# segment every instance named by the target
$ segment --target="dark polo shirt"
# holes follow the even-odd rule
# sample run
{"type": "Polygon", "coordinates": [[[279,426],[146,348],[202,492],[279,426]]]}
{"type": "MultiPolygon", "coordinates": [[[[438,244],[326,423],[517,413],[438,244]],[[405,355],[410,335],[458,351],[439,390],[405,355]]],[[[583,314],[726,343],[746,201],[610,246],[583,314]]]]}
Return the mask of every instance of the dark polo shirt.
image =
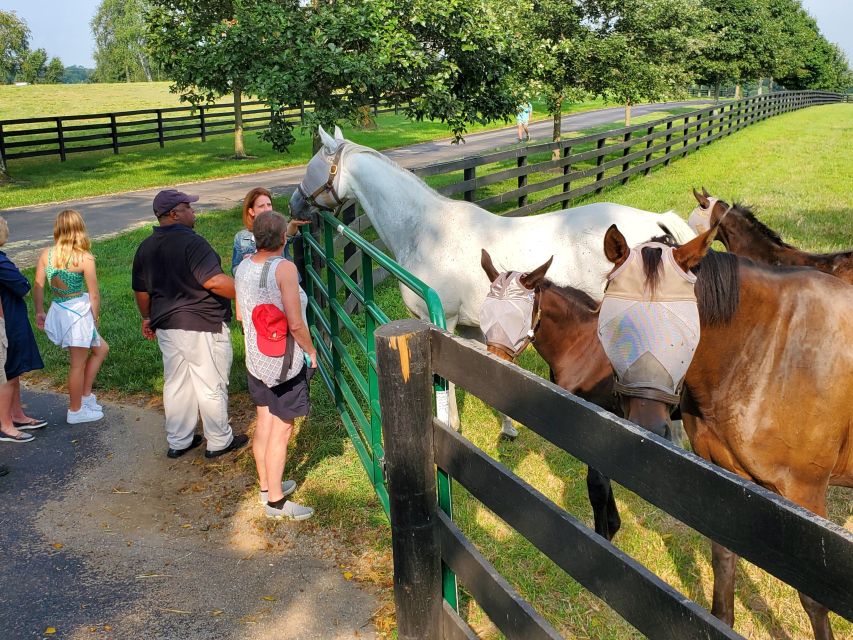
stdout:
{"type": "Polygon", "coordinates": [[[132,275],[132,287],[134,291],[148,293],[151,299],[150,320],[152,329],[178,329],[219,333],[222,329],[222,323],[231,321],[231,308],[230,301],[205,289],[202,284],[222,271],[220,257],[203,237],[184,225],[173,224],[166,226],[155,226],[152,234],[140,244],[134,259],[132,275]]]}

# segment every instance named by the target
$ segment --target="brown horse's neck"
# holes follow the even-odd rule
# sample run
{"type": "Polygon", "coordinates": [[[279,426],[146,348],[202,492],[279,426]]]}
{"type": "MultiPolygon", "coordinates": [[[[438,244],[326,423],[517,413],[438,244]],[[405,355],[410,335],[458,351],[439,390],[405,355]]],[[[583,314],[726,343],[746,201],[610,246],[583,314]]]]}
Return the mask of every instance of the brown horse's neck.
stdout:
{"type": "Polygon", "coordinates": [[[597,334],[598,318],[597,303],[585,293],[569,287],[560,287],[546,280],[538,289],[539,304],[541,309],[541,320],[535,336],[534,346],[553,371],[556,384],[572,393],[609,410],[616,411],[612,389],[613,381],[611,365],[602,348],[597,334]]]}
{"type": "MultiPolygon", "coordinates": [[[[802,251],[784,242],[778,234],[758,220],[750,211],[735,204],[722,223],[717,236],[729,251],[762,263],[777,266],[808,266],[838,277],[849,282],[853,282],[853,251],[819,254],[802,251]]],[[[718,203],[718,207],[726,205],[718,203]]]]}

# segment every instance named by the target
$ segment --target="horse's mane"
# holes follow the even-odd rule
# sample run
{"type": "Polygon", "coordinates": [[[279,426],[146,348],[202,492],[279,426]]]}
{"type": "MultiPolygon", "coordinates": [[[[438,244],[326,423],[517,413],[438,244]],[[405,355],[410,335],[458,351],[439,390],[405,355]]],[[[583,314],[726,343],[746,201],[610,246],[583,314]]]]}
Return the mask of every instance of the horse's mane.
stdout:
{"type": "MultiPolygon", "coordinates": [[[[730,322],[738,308],[740,291],[739,264],[740,258],[733,253],[723,253],[710,250],[697,266],[692,269],[698,278],[694,287],[701,322],[709,326],[724,325],[730,322]]],[[[653,291],[660,277],[660,267],[662,263],[662,253],[660,249],[645,247],[642,252],[643,263],[647,286],[653,291]]]]}
{"type": "Polygon", "coordinates": [[[585,292],[579,289],[569,286],[559,285],[547,278],[543,278],[538,287],[543,293],[546,291],[552,291],[564,299],[573,301],[580,305],[588,311],[598,313],[601,304],[585,292]]]}
{"type": "Polygon", "coordinates": [[[773,243],[780,247],[789,248],[795,248],[783,241],[779,234],[767,226],[757,218],[751,208],[744,204],[736,203],[732,206],[732,210],[737,212],[760,233],[773,243]]]}

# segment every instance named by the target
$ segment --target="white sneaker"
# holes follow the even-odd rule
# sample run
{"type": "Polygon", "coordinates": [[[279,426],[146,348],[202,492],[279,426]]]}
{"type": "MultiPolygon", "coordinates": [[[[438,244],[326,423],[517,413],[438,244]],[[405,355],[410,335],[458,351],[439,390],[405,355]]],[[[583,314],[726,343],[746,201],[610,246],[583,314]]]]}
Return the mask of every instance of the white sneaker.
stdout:
{"type": "Polygon", "coordinates": [[[102,411],[92,409],[85,405],[81,405],[80,410],[76,411],[67,410],[67,424],[77,424],[101,420],[104,416],[102,411]]]}
{"type": "MultiPolygon", "coordinates": [[[[282,488],[283,496],[286,497],[290,495],[295,491],[297,486],[295,481],[291,480],[287,480],[282,482],[282,488]]],[[[268,491],[259,491],[259,503],[264,506],[268,501],[268,491]]]]}
{"type": "Polygon", "coordinates": [[[298,521],[310,519],[314,513],[314,508],[306,507],[290,501],[286,501],[283,506],[279,509],[272,507],[268,504],[264,507],[267,517],[279,519],[289,519],[298,521]]]}
{"type": "Polygon", "coordinates": [[[93,393],[89,395],[82,397],[82,405],[96,411],[102,411],[103,407],[97,401],[97,396],[93,393]]]}

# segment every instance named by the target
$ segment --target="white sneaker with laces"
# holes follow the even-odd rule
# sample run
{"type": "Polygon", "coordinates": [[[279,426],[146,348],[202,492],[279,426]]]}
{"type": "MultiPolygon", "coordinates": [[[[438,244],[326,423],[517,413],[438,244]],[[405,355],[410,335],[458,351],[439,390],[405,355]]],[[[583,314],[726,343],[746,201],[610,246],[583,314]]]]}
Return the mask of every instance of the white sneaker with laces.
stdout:
{"type": "MultiPolygon", "coordinates": [[[[282,481],[282,487],[283,497],[286,497],[292,494],[296,489],[297,485],[295,481],[291,480],[282,481]]],[[[268,501],[268,490],[266,491],[261,490],[259,493],[259,503],[265,506],[268,501]]]]}
{"type": "Polygon", "coordinates": [[[97,396],[93,393],[89,395],[82,397],[82,405],[96,411],[103,411],[103,407],[97,401],[97,396]]]}
{"type": "Polygon", "coordinates": [[[314,513],[314,509],[297,504],[288,500],[284,504],[280,509],[275,508],[267,504],[265,510],[267,517],[279,519],[287,519],[300,521],[310,519],[314,513]]]}
{"type": "Polygon", "coordinates": [[[81,405],[80,410],[76,411],[68,410],[66,420],[68,424],[77,424],[101,420],[104,416],[103,412],[92,409],[85,405],[81,405]]]}

